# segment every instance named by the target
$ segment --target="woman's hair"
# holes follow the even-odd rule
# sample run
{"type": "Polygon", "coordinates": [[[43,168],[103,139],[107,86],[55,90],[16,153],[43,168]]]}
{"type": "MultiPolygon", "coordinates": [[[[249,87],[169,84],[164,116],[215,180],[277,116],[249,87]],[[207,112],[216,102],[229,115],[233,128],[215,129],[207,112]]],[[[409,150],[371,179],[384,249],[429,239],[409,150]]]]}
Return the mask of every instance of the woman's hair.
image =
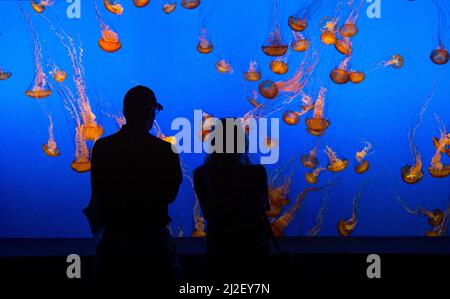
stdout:
{"type": "Polygon", "coordinates": [[[211,140],[211,144],[214,148],[214,151],[207,156],[205,162],[207,163],[212,162],[221,164],[240,163],[250,163],[248,156],[248,140],[242,119],[238,118],[229,117],[227,118],[216,119],[211,129],[214,134],[213,140],[211,140]],[[230,141],[233,143],[230,145],[230,141]]]}

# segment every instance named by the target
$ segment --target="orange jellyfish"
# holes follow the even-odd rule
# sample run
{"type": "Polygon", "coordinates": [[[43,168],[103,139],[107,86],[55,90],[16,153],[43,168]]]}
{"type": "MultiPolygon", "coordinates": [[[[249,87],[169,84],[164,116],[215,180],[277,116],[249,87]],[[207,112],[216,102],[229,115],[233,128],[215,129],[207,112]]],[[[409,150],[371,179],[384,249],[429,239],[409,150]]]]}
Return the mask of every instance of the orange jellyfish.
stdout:
{"type": "Polygon", "coordinates": [[[348,165],[348,160],[344,158],[345,159],[339,159],[334,151],[328,146],[327,145],[324,151],[327,156],[328,156],[329,160],[329,164],[327,168],[329,172],[340,172],[344,170],[348,165]]]}
{"type": "Polygon", "coordinates": [[[166,0],[164,4],[162,9],[164,13],[169,14],[170,14],[176,9],[177,3],[176,1],[166,0]]]}
{"type": "Polygon", "coordinates": [[[357,164],[355,167],[355,172],[358,174],[362,174],[366,172],[369,168],[369,163],[365,158],[369,153],[372,148],[372,145],[368,142],[363,142],[366,144],[364,148],[356,153],[356,158],[357,164]]]}
{"type": "Polygon", "coordinates": [[[289,192],[292,181],[291,177],[287,177],[285,181],[281,186],[275,187],[269,187],[268,191],[270,208],[269,211],[266,211],[266,215],[269,217],[276,217],[280,215],[286,205],[290,204],[290,200],[288,197],[289,192]]]}
{"type": "Polygon", "coordinates": [[[279,144],[278,140],[269,136],[268,135],[264,141],[264,146],[270,149],[273,148],[277,147],[279,144]]]}
{"type": "Polygon", "coordinates": [[[317,156],[317,153],[318,147],[316,146],[307,154],[302,155],[301,158],[301,162],[303,166],[311,169],[315,169],[318,166],[319,162],[316,156],[317,156]]]}
{"type": "Polygon", "coordinates": [[[255,61],[251,61],[247,72],[244,72],[244,78],[249,81],[253,82],[258,81],[261,79],[261,72],[259,68],[258,63],[255,61]]]}
{"type": "Polygon", "coordinates": [[[310,184],[315,184],[317,183],[319,174],[326,168],[320,167],[311,172],[307,172],[305,175],[305,177],[306,181],[310,184]]]}
{"type": "MultiPolygon", "coordinates": [[[[344,24],[340,27],[338,31],[341,36],[348,38],[355,36],[358,32],[358,28],[356,24],[356,22],[359,17],[362,7],[365,2],[365,0],[361,0],[357,8],[351,10],[351,11],[347,19],[344,24]]],[[[352,5],[354,1],[350,1],[349,4],[352,5]]]]}
{"type": "Polygon", "coordinates": [[[341,39],[336,39],[336,40],[334,44],[335,47],[338,52],[346,56],[350,56],[352,54],[353,50],[352,45],[352,41],[348,38],[343,38],[341,39]]]}
{"type": "Polygon", "coordinates": [[[285,229],[287,228],[294,218],[297,212],[303,207],[307,194],[312,191],[319,191],[327,186],[318,188],[314,187],[307,188],[300,193],[297,197],[295,201],[285,213],[271,223],[272,232],[275,237],[283,237],[285,229]]]}
{"type": "Polygon", "coordinates": [[[255,107],[255,108],[259,108],[263,105],[261,104],[257,101],[258,92],[254,91],[252,92],[252,96],[248,96],[247,99],[251,105],[255,107]]]}
{"type": "Polygon", "coordinates": [[[203,142],[205,142],[209,140],[209,134],[212,132],[215,120],[214,116],[209,114],[203,111],[202,120],[200,124],[199,139],[203,142]]]}
{"type": "Polygon", "coordinates": [[[150,0],[133,0],[134,5],[139,8],[140,8],[144,7],[150,3],[150,0]]]}
{"type": "Polygon", "coordinates": [[[50,72],[50,73],[56,82],[60,83],[64,81],[66,79],[67,75],[67,73],[63,70],[61,70],[56,67],[50,72]]]}
{"type": "Polygon", "coordinates": [[[422,169],[422,165],[421,156],[418,150],[415,140],[416,132],[422,121],[423,117],[434,94],[434,90],[435,86],[433,85],[432,92],[427,98],[419,114],[408,135],[410,151],[414,159],[414,165],[406,165],[401,168],[401,176],[404,182],[410,184],[414,184],[418,182],[423,178],[424,174],[422,169]]]}
{"type": "Polygon", "coordinates": [[[90,157],[90,153],[87,146],[86,141],[83,136],[84,135],[80,132],[82,131],[80,127],[77,127],[76,132],[76,141],[75,158],[71,165],[72,169],[78,173],[82,173],[90,171],[91,165],[90,157]]]}
{"type": "Polygon", "coordinates": [[[284,112],[282,116],[283,121],[288,125],[295,125],[299,123],[300,118],[300,114],[301,113],[290,110],[288,110],[284,112]]]}
{"type": "Polygon", "coordinates": [[[52,5],[53,4],[53,0],[31,0],[31,5],[34,11],[38,13],[42,13],[46,8],[47,7],[52,5]]]}
{"type": "Polygon", "coordinates": [[[262,96],[268,99],[274,99],[278,94],[278,89],[277,85],[273,82],[269,80],[264,80],[266,81],[262,81],[259,85],[259,91],[262,96]]]}
{"type": "MultiPolygon", "coordinates": [[[[449,220],[450,212],[450,204],[449,204],[446,210],[442,212],[441,216],[437,216],[441,213],[434,213],[436,216],[435,216],[435,220],[439,220],[439,217],[442,217],[442,221],[435,221],[434,223],[438,225],[433,226],[432,224],[432,229],[426,232],[426,236],[431,237],[439,237],[446,236],[447,234],[449,220]]],[[[438,210],[437,208],[435,211],[438,210]]],[[[431,225],[430,221],[429,222],[431,225]]]]}
{"type": "Polygon", "coordinates": [[[339,84],[345,84],[350,80],[348,70],[349,64],[351,57],[349,56],[343,60],[339,66],[331,71],[330,76],[331,79],[334,83],[339,84]]]}
{"type": "Polygon", "coordinates": [[[196,216],[194,222],[195,220],[195,225],[193,230],[192,233],[192,237],[197,238],[202,238],[206,237],[205,226],[205,221],[203,217],[201,216],[196,216]]]}
{"type": "Polygon", "coordinates": [[[0,81],[6,80],[10,78],[12,75],[12,73],[11,72],[7,72],[3,70],[0,67],[0,81]]]}
{"type": "Polygon", "coordinates": [[[230,63],[224,59],[222,59],[216,63],[216,70],[220,73],[226,73],[231,74],[234,72],[232,67],[230,63]]]}
{"type": "Polygon", "coordinates": [[[157,121],[154,122],[154,127],[156,134],[156,136],[160,139],[165,141],[174,145],[176,145],[177,141],[176,137],[174,136],[166,136],[162,131],[157,121]]]}
{"type": "Polygon", "coordinates": [[[354,84],[358,84],[364,81],[365,79],[365,73],[360,71],[352,71],[354,70],[350,71],[349,70],[348,75],[349,81],[353,83],[354,84]]]}
{"type": "Polygon", "coordinates": [[[334,45],[337,39],[335,32],[336,32],[336,28],[338,20],[337,18],[328,17],[324,17],[321,21],[319,26],[322,32],[321,37],[320,37],[323,44],[328,45],[334,45]]]}
{"type": "Polygon", "coordinates": [[[447,30],[446,25],[446,20],[445,9],[444,11],[439,0],[433,0],[433,4],[434,3],[438,11],[438,47],[431,52],[430,57],[432,62],[438,65],[442,65],[447,64],[450,58],[449,52],[446,49],[444,43],[444,34],[447,30]]]}
{"type": "Polygon", "coordinates": [[[311,135],[316,136],[322,136],[330,124],[330,121],[323,117],[324,111],[324,104],[326,89],[322,86],[319,91],[319,94],[314,106],[314,114],[312,118],[307,118],[306,121],[307,130],[311,135]]]}
{"type": "Polygon", "coordinates": [[[53,122],[52,117],[50,113],[48,113],[49,122],[49,126],[48,130],[49,136],[47,143],[43,144],[42,147],[43,150],[46,155],[52,157],[57,157],[60,155],[60,151],[57,146],[54,136],[53,131],[53,122]]]}
{"type": "Polygon", "coordinates": [[[35,75],[33,81],[30,86],[26,91],[25,94],[31,98],[40,99],[50,96],[52,92],[49,87],[47,77],[43,69],[43,60],[40,42],[36,33],[34,30],[31,20],[29,16],[26,12],[22,10],[25,18],[29,26],[31,32],[33,44],[33,54],[35,70],[35,75]]]}
{"type": "Polygon", "coordinates": [[[352,215],[350,219],[346,220],[343,219],[339,220],[337,228],[339,235],[343,237],[348,237],[355,229],[357,225],[358,221],[358,209],[360,200],[363,192],[367,184],[367,180],[366,182],[362,183],[357,194],[355,196],[353,200],[353,206],[352,215]]]}
{"type": "Polygon", "coordinates": [[[208,36],[208,33],[205,27],[203,25],[200,29],[199,35],[198,37],[199,41],[196,48],[197,48],[197,51],[202,54],[208,54],[212,52],[214,48],[213,43],[209,40],[208,36]]]}
{"type": "Polygon", "coordinates": [[[289,68],[289,66],[285,57],[280,56],[270,62],[270,68],[273,73],[277,74],[282,75],[288,72],[289,68]]]}
{"type": "Polygon", "coordinates": [[[288,24],[291,29],[295,32],[301,32],[305,30],[308,25],[308,21],[320,5],[321,1],[314,0],[310,0],[308,3],[303,6],[294,14],[288,17],[288,24]]]}
{"type": "Polygon", "coordinates": [[[104,0],[104,5],[107,10],[112,13],[118,15],[122,15],[123,11],[123,6],[116,0],[104,0]]]}
{"type": "Polygon", "coordinates": [[[278,20],[278,0],[274,0],[273,21],[273,26],[270,32],[268,40],[264,42],[262,46],[262,50],[266,55],[271,56],[281,56],[285,54],[288,50],[289,46],[282,41],[280,26],[278,20]]]}
{"type": "Polygon", "coordinates": [[[370,73],[377,70],[382,68],[391,67],[397,69],[399,69],[403,67],[405,62],[403,56],[399,55],[400,54],[396,54],[392,56],[391,59],[387,61],[383,61],[379,62],[375,68],[368,73],[370,73]]]}
{"type": "Polygon", "coordinates": [[[432,157],[431,164],[428,169],[430,175],[436,178],[444,178],[450,175],[450,165],[444,165],[441,160],[441,154],[446,151],[446,146],[450,145],[450,134],[446,133],[445,127],[441,122],[441,136],[437,143],[435,155],[432,157]]]}
{"type": "Polygon", "coordinates": [[[201,1],[199,0],[182,0],[181,3],[182,7],[186,9],[193,9],[197,8],[200,4],[201,1]]]}
{"type": "Polygon", "coordinates": [[[95,3],[95,8],[97,16],[97,18],[100,24],[101,30],[101,37],[98,42],[99,47],[104,51],[107,52],[112,53],[117,51],[121,49],[122,46],[117,33],[115,32],[107,25],[104,22],[101,18],[100,13],[96,4],[95,3]]]}
{"type": "Polygon", "coordinates": [[[302,34],[296,32],[295,34],[294,32],[294,41],[291,45],[292,50],[296,52],[304,52],[308,50],[310,46],[311,43],[310,40],[306,39],[302,34]]]}

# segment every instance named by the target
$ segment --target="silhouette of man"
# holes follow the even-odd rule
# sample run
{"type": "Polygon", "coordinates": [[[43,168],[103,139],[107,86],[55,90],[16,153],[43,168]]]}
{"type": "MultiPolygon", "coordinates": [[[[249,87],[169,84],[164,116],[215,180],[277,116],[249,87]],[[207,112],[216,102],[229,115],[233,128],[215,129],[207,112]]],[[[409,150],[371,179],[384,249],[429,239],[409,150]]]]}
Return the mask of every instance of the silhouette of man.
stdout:
{"type": "Polygon", "coordinates": [[[154,279],[171,280],[176,278],[179,272],[173,241],[167,226],[171,220],[168,214],[168,205],[175,200],[182,178],[178,154],[173,152],[171,145],[147,132],[152,128],[155,116],[163,107],[158,103],[152,90],[143,86],[138,86],[129,90],[124,97],[123,108],[126,124],[115,134],[98,140],[93,147],[91,175],[92,196],[89,205],[84,211],[89,221],[93,234],[98,237],[95,277],[99,279],[154,279]]]}

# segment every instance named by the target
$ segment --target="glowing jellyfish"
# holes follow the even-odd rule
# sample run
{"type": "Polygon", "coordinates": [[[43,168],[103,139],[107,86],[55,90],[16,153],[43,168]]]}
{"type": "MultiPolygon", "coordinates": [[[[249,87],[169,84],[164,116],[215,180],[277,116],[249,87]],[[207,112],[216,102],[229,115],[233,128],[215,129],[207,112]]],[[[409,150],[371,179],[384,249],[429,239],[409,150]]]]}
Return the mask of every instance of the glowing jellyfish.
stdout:
{"type": "Polygon", "coordinates": [[[144,7],[150,3],[150,0],[133,0],[134,5],[139,8],[140,8],[144,7]]]}
{"type": "Polygon", "coordinates": [[[298,32],[301,32],[305,30],[308,24],[306,20],[299,18],[301,17],[295,16],[289,16],[288,20],[288,24],[291,29],[298,32]]]}
{"type": "Polygon", "coordinates": [[[162,7],[163,12],[167,14],[170,14],[176,9],[177,3],[176,1],[165,0],[167,1],[163,4],[163,9],[162,7]]]}
{"type": "Polygon", "coordinates": [[[352,41],[348,38],[343,38],[341,39],[336,39],[336,40],[334,44],[335,47],[338,52],[346,56],[350,56],[352,54],[353,50],[352,45],[352,41]]]}
{"type": "Polygon", "coordinates": [[[430,60],[431,58],[432,62],[438,65],[442,65],[447,64],[450,58],[450,56],[447,50],[442,48],[438,48],[434,50],[433,50],[430,55],[430,60]]]}
{"type": "Polygon", "coordinates": [[[249,81],[254,82],[259,81],[261,78],[261,72],[259,68],[258,63],[255,61],[251,61],[247,72],[244,72],[244,78],[249,81]]]}
{"type": "Polygon", "coordinates": [[[365,79],[365,74],[364,72],[356,71],[350,71],[346,74],[348,74],[349,81],[353,83],[354,84],[358,84],[364,81],[365,79]]]}
{"type": "Polygon", "coordinates": [[[10,78],[12,75],[12,73],[11,72],[7,72],[3,70],[0,67],[0,81],[6,80],[10,78]]]}
{"type": "Polygon", "coordinates": [[[318,166],[319,162],[316,156],[317,156],[317,153],[318,147],[316,146],[307,154],[302,155],[301,158],[301,162],[303,166],[311,169],[315,169],[318,166]]]}
{"type": "Polygon", "coordinates": [[[194,221],[195,223],[194,228],[192,232],[192,237],[197,238],[202,238],[206,237],[205,225],[205,221],[203,217],[199,215],[195,215],[194,217],[194,221]]]}
{"type": "Polygon", "coordinates": [[[202,54],[208,54],[212,52],[214,48],[213,44],[209,39],[207,29],[202,26],[200,29],[199,35],[198,37],[199,41],[196,48],[197,48],[197,51],[202,54]]]}
{"type": "Polygon", "coordinates": [[[123,6],[116,0],[104,0],[104,5],[107,10],[112,13],[118,15],[122,15],[123,11],[123,6]]]}
{"type": "Polygon", "coordinates": [[[327,155],[329,159],[329,163],[327,169],[331,172],[340,172],[344,170],[348,165],[348,160],[346,159],[339,159],[334,151],[328,146],[327,145],[324,151],[326,155],[327,155]]]}
{"type": "Polygon", "coordinates": [[[438,12],[438,32],[437,30],[438,47],[431,52],[430,57],[432,62],[438,65],[442,65],[447,64],[450,58],[449,52],[446,49],[444,43],[444,35],[447,31],[446,20],[445,10],[441,6],[440,0],[433,0],[433,4],[434,3],[438,12]]]}
{"type": "Polygon", "coordinates": [[[154,127],[156,134],[157,137],[162,140],[172,144],[172,145],[176,145],[177,144],[177,140],[175,136],[166,136],[162,131],[157,121],[154,122],[154,127]]]}
{"type": "Polygon", "coordinates": [[[299,33],[295,33],[294,36],[294,41],[291,45],[292,50],[296,52],[304,52],[308,50],[310,46],[311,43],[310,40],[306,39],[303,35],[299,33]]]}
{"type": "Polygon", "coordinates": [[[330,121],[324,118],[323,113],[324,115],[324,105],[326,89],[321,87],[319,91],[319,94],[314,106],[314,114],[312,118],[307,118],[306,121],[307,130],[311,135],[316,136],[322,136],[330,124],[330,121]]]}
{"type": "Polygon", "coordinates": [[[60,155],[60,151],[57,146],[54,136],[53,131],[53,122],[52,117],[50,113],[48,113],[49,122],[49,126],[48,130],[49,136],[47,142],[48,143],[43,144],[42,147],[43,150],[46,155],[52,157],[57,157],[60,155]]]}
{"type": "Polygon", "coordinates": [[[90,157],[90,153],[87,146],[86,141],[84,138],[80,127],[77,127],[76,132],[76,141],[75,158],[71,165],[72,169],[78,173],[82,173],[90,171],[91,165],[90,157]]]}
{"type": "Polygon", "coordinates": [[[270,66],[271,71],[276,74],[282,75],[288,72],[289,68],[289,66],[287,62],[286,63],[286,59],[280,57],[276,59],[271,61],[270,66]]]}
{"type": "MultiPolygon", "coordinates": [[[[365,2],[364,0],[361,0],[359,4],[355,9],[351,9],[351,11],[347,19],[344,24],[340,27],[338,31],[341,36],[348,38],[355,36],[358,32],[358,28],[356,24],[356,22],[359,17],[362,7],[365,2]]],[[[349,2],[350,6],[354,3],[351,1],[349,2]]]]}
{"type": "Polygon", "coordinates": [[[270,207],[269,211],[266,211],[266,215],[269,217],[276,217],[280,215],[286,205],[290,204],[290,200],[288,197],[289,192],[292,181],[291,177],[287,177],[282,185],[277,187],[269,187],[268,193],[269,197],[269,203],[270,207]]]}
{"type": "Polygon", "coordinates": [[[358,174],[362,174],[366,172],[369,168],[369,163],[365,158],[369,153],[372,148],[372,145],[368,142],[363,142],[366,144],[364,148],[360,151],[357,152],[355,156],[357,163],[357,165],[355,167],[355,172],[358,174]]]}
{"type": "Polygon", "coordinates": [[[265,80],[260,83],[258,89],[259,89],[259,93],[264,97],[268,99],[274,99],[278,94],[278,89],[277,85],[273,82],[269,80],[265,80]]]}
{"type": "Polygon", "coordinates": [[[215,66],[216,66],[216,70],[220,73],[226,73],[231,74],[234,72],[232,67],[230,63],[224,59],[221,59],[221,60],[217,62],[215,66]]]}
{"type": "Polygon", "coordinates": [[[321,167],[320,167],[311,172],[307,172],[305,175],[305,177],[306,181],[310,184],[317,184],[319,173],[326,169],[321,167]]]}
{"type": "Polygon", "coordinates": [[[97,16],[97,18],[100,24],[101,30],[101,37],[98,42],[99,47],[104,51],[107,52],[112,53],[117,51],[121,49],[122,46],[117,33],[115,32],[107,25],[104,22],[101,18],[100,13],[96,4],[95,3],[95,8],[97,16]]]}
{"type": "Polygon", "coordinates": [[[328,45],[334,45],[337,39],[335,32],[336,32],[336,28],[338,20],[337,18],[328,17],[324,17],[321,21],[319,26],[322,32],[320,37],[323,44],[328,45]]]}
{"type": "Polygon", "coordinates": [[[26,95],[32,98],[39,99],[45,98],[51,95],[52,91],[51,91],[49,86],[47,77],[43,69],[43,60],[41,46],[40,42],[36,33],[34,30],[31,20],[29,16],[26,12],[22,10],[25,18],[29,26],[31,32],[33,44],[33,53],[35,72],[34,78],[29,88],[25,92],[26,95]]]}
{"type": "Polygon", "coordinates": [[[42,13],[46,8],[47,7],[52,5],[53,4],[53,0],[31,0],[31,5],[34,11],[38,13],[42,13]]]}
{"type": "Polygon", "coordinates": [[[181,3],[182,7],[186,9],[193,9],[197,8],[200,4],[201,1],[199,0],[182,0],[181,3]]]}
{"type": "Polygon", "coordinates": [[[370,73],[377,70],[382,68],[391,67],[397,69],[399,69],[403,67],[405,62],[403,56],[396,54],[392,56],[390,60],[386,61],[383,61],[379,62],[375,68],[368,73],[370,73]]]}
{"type": "Polygon", "coordinates": [[[285,111],[282,116],[283,121],[288,125],[295,125],[299,123],[300,118],[300,114],[301,113],[290,110],[286,111],[285,111]]]}
{"type": "Polygon", "coordinates": [[[95,123],[86,123],[88,124],[83,124],[81,127],[81,132],[83,136],[86,140],[95,141],[97,140],[103,135],[104,131],[103,127],[102,126],[95,123]]]}
{"type": "Polygon", "coordinates": [[[265,147],[270,149],[275,148],[276,148],[279,144],[278,140],[269,136],[267,136],[264,141],[264,145],[265,147]]]}
{"type": "Polygon", "coordinates": [[[273,26],[270,32],[268,40],[264,42],[262,46],[262,50],[266,55],[271,56],[283,56],[288,50],[289,46],[282,41],[280,26],[278,22],[278,0],[274,0],[273,21],[273,26]]]}
{"type": "Polygon", "coordinates": [[[359,204],[362,194],[365,189],[367,185],[367,181],[361,184],[359,188],[358,193],[354,196],[353,200],[353,204],[352,215],[350,219],[346,220],[343,219],[339,220],[337,227],[338,232],[340,236],[344,237],[348,237],[356,228],[358,221],[358,212],[359,204]]]}
{"type": "Polygon", "coordinates": [[[351,57],[346,57],[340,64],[337,68],[333,69],[330,74],[330,79],[335,83],[340,85],[345,84],[350,81],[348,69],[351,57]]]}
{"type": "Polygon", "coordinates": [[[416,132],[422,121],[424,115],[432,98],[433,98],[435,86],[433,85],[432,92],[426,99],[424,104],[408,135],[409,143],[410,150],[414,160],[414,165],[406,165],[401,168],[401,176],[404,182],[410,184],[414,184],[418,182],[423,178],[424,174],[422,169],[422,165],[421,156],[418,150],[415,140],[416,136],[416,132]]]}
{"type": "Polygon", "coordinates": [[[304,31],[307,27],[308,25],[308,21],[318,9],[321,3],[321,1],[315,0],[311,0],[306,3],[306,4],[299,8],[297,12],[294,14],[288,17],[288,24],[291,29],[296,32],[300,32],[304,31]]]}
{"type": "Polygon", "coordinates": [[[450,134],[447,134],[444,126],[438,118],[440,125],[441,137],[437,142],[435,155],[433,157],[431,161],[431,165],[429,166],[428,170],[431,175],[436,178],[444,178],[450,175],[450,165],[444,165],[441,160],[441,153],[446,152],[446,148],[450,143],[450,134]]]}
{"type": "Polygon", "coordinates": [[[209,140],[209,136],[213,129],[214,123],[215,125],[215,120],[214,116],[209,114],[203,111],[202,120],[200,124],[199,138],[202,142],[206,142],[209,140]]]}
{"type": "Polygon", "coordinates": [[[59,70],[58,68],[54,68],[50,73],[56,82],[60,83],[64,81],[67,77],[67,73],[63,70],[59,70]]]}
{"type": "Polygon", "coordinates": [[[298,195],[295,201],[284,214],[271,223],[272,232],[275,237],[280,237],[284,236],[284,232],[286,228],[287,228],[294,218],[297,212],[303,207],[307,194],[312,191],[319,191],[327,186],[318,188],[314,187],[307,188],[298,195]]]}

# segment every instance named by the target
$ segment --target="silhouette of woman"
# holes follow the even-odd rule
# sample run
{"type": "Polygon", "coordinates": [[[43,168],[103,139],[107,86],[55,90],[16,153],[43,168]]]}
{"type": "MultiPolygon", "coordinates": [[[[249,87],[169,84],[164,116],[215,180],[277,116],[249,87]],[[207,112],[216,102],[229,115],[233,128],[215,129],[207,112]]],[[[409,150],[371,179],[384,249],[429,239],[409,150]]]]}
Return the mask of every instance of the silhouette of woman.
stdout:
{"type": "Polygon", "coordinates": [[[195,170],[194,175],[195,190],[197,194],[203,214],[207,222],[207,252],[210,262],[211,275],[226,278],[229,274],[234,280],[240,275],[248,277],[258,273],[262,275],[261,269],[270,253],[270,242],[271,232],[268,220],[265,213],[269,209],[267,176],[265,168],[260,165],[252,165],[247,154],[248,150],[248,143],[241,120],[232,118],[217,120],[213,131],[215,135],[211,141],[214,150],[205,160],[204,164],[195,170]],[[227,141],[234,143],[227,145],[227,141]]]}

